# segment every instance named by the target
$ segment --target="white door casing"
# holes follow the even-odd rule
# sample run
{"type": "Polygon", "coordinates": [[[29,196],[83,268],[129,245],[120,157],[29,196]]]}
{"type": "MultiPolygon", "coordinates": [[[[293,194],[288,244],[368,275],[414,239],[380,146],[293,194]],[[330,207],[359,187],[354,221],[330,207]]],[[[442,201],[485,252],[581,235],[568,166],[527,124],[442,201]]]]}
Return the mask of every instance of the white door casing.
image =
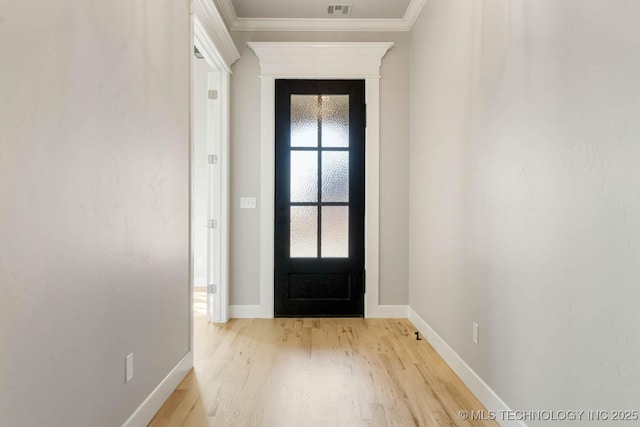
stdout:
{"type": "Polygon", "coordinates": [[[261,146],[260,261],[260,302],[259,317],[270,318],[274,317],[274,244],[275,144],[275,80],[280,78],[301,79],[365,79],[365,96],[367,104],[365,142],[366,149],[365,204],[365,264],[366,276],[365,317],[406,317],[406,309],[401,313],[379,304],[379,179],[380,111],[379,87],[381,62],[387,51],[393,46],[393,42],[353,43],[301,42],[248,42],[249,46],[259,58],[261,83],[261,146]]]}
{"type": "MultiPolygon", "coordinates": [[[[192,0],[193,18],[193,43],[202,54],[204,58],[214,71],[209,74],[208,89],[216,91],[216,99],[208,99],[207,126],[207,155],[214,155],[216,160],[215,164],[210,164],[209,183],[208,218],[215,221],[215,228],[208,229],[207,285],[216,284],[211,306],[211,320],[215,322],[227,322],[228,315],[229,284],[228,280],[229,260],[230,147],[230,82],[231,66],[240,56],[227,30],[223,20],[212,2],[205,0],[192,0]]],[[[193,324],[191,325],[191,348],[193,348],[193,324]]],[[[191,318],[193,322],[193,300],[190,306],[191,318]]],[[[193,134],[190,147],[193,153],[193,134]]],[[[190,92],[193,93],[193,81],[190,92]]],[[[194,294],[191,286],[190,293],[194,294]]]]}

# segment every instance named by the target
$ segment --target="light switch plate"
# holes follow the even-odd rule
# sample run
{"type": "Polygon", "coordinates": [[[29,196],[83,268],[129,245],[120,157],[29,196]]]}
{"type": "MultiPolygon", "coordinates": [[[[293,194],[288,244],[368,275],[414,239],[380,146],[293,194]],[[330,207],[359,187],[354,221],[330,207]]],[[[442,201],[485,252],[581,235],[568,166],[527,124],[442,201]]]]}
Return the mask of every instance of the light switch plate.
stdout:
{"type": "Polygon", "coordinates": [[[240,208],[243,209],[255,209],[256,207],[256,198],[254,197],[241,197],[240,200],[240,208]]]}

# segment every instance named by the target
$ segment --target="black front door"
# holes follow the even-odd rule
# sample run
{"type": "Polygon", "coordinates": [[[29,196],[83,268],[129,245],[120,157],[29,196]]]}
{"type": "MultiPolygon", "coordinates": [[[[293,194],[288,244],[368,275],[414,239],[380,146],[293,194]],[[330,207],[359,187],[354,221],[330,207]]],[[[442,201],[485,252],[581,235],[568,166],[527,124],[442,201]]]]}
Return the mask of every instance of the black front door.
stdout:
{"type": "Polygon", "coordinates": [[[364,313],[364,201],[365,128],[364,80],[276,80],[276,104],[275,245],[275,317],[321,316],[347,316],[362,317],[364,313]]]}

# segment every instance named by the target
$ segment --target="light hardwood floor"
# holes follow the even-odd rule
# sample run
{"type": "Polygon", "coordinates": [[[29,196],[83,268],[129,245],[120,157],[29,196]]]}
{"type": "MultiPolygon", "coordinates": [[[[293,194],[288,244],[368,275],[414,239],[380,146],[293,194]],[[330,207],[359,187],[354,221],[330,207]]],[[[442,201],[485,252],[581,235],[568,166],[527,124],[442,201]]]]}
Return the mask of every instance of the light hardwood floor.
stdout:
{"type": "Polygon", "coordinates": [[[195,368],[184,380],[152,420],[149,426],[221,426],[317,427],[398,426],[498,426],[494,422],[461,420],[458,415],[461,410],[484,409],[479,402],[425,340],[416,341],[412,324],[407,319],[237,319],[225,324],[208,324],[197,310],[195,322],[195,368]]]}

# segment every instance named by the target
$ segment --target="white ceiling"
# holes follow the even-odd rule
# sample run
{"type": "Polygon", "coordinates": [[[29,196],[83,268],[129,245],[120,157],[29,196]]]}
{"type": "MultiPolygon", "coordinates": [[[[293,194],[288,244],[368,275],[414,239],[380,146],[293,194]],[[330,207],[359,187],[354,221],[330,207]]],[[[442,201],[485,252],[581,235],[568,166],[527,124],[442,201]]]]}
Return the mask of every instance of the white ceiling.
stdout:
{"type": "Polygon", "coordinates": [[[394,18],[399,19],[403,17],[411,0],[231,0],[237,15],[242,18],[343,18],[338,15],[329,15],[327,11],[328,5],[351,5],[351,14],[346,18],[357,19],[387,19],[394,18]]]}
{"type": "Polygon", "coordinates": [[[427,0],[214,0],[232,31],[410,31],[412,26],[427,0]],[[351,12],[348,16],[336,15],[328,15],[327,10],[329,5],[351,5],[351,12]]]}

